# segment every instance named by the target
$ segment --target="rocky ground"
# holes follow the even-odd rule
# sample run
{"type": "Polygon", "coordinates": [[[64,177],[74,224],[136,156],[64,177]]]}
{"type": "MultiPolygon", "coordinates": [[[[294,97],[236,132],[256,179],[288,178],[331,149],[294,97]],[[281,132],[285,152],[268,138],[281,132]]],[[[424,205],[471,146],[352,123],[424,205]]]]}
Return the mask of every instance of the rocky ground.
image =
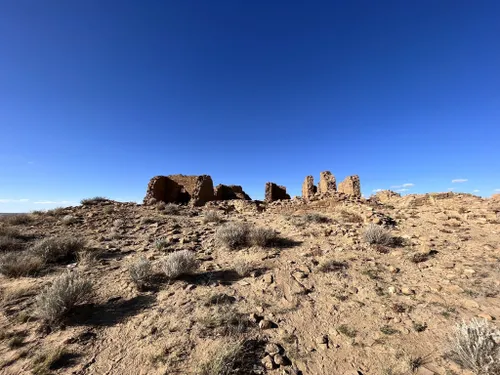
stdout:
{"type": "Polygon", "coordinates": [[[23,254],[44,238],[68,236],[85,239],[85,247],[74,260],[50,262],[32,276],[12,277],[0,276],[0,373],[5,374],[237,374],[433,374],[470,374],[447,357],[447,336],[457,322],[479,316],[496,324],[500,314],[500,201],[461,194],[444,194],[400,197],[387,195],[379,200],[332,198],[305,203],[297,199],[269,204],[243,201],[212,202],[200,208],[181,207],[178,212],[170,206],[149,206],[108,201],[89,202],[85,205],[0,219],[0,236],[17,239],[0,247],[0,251],[23,254]],[[94,291],[88,302],[75,306],[58,324],[46,326],[35,313],[35,298],[60,275],[68,272],[78,272],[92,283],[94,291]],[[223,225],[242,222],[276,231],[281,239],[268,246],[250,246],[229,250],[216,241],[216,232],[223,225]],[[165,257],[178,250],[195,251],[198,267],[193,273],[171,280],[165,279],[156,265],[165,257]],[[128,268],[141,257],[151,260],[154,272],[142,289],[131,280],[128,268]],[[370,222],[389,229],[392,240],[384,245],[370,245],[362,235],[370,222]]]}

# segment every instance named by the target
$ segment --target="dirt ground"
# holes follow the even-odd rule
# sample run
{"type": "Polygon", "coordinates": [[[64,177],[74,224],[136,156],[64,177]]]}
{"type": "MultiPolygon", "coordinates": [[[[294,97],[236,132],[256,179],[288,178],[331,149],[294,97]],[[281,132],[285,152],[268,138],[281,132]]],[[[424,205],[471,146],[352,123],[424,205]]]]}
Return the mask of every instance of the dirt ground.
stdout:
{"type": "Polygon", "coordinates": [[[31,214],[25,223],[11,223],[2,217],[0,227],[13,227],[27,237],[22,245],[26,248],[43,238],[66,235],[86,239],[87,256],[66,264],[54,264],[36,276],[12,278],[0,276],[0,374],[48,373],[61,374],[217,374],[202,368],[228,349],[240,345],[239,366],[223,374],[337,374],[341,375],[404,374],[470,374],[446,357],[448,334],[456,323],[474,317],[482,317],[496,324],[500,314],[500,201],[463,194],[448,193],[386,198],[383,203],[374,199],[338,199],[334,197],[307,203],[297,199],[269,204],[241,201],[212,202],[201,208],[181,207],[180,212],[171,214],[159,207],[109,201],[31,214]],[[33,313],[35,298],[43,288],[68,269],[83,273],[93,284],[95,292],[91,302],[75,307],[60,326],[45,329],[33,313]],[[170,281],[157,276],[139,291],[129,276],[128,265],[142,256],[155,264],[170,253],[185,249],[195,251],[199,268],[192,274],[170,281]],[[204,217],[211,210],[217,210],[225,222],[243,222],[276,231],[281,240],[270,247],[251,246],[235,250],[226,249],[215,242],[216,231],[224,222],[205,222],[204,217]],[[363,231],[371,222],[385,226],[394,240],[388,245],[370,245],[364,240],[363,231]],[[58,348],[64,349],[64,355],[45,369],[35,369],[41,354],[52,352],[58,348]]]}

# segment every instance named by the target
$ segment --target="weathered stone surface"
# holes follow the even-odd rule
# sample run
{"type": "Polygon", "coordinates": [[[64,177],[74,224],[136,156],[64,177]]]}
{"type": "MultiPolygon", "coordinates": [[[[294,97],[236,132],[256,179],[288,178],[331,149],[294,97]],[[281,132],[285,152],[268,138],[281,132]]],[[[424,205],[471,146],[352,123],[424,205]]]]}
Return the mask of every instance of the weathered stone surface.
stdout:
{"type": "Polygon", "coordinates": [[[215,200],[231,200],[236,199],[247,200],[251,200],[250,196],[247,195],[243,190],[241,186],[237,185],[228,185],[218,184],[215,189],[215,200]]]}
{"type": "Polygon", "coordinates": [[[333,193],[337,191],[337,188],[335,176],[329,171],[324,171],[320,173],[320,180],[318,186],[318,191],[320,194],[333,193]]]}
{"type": "Polygon", "coordinates": [[[361,197],[361,193],[359,176],[355,175],[353,176],[349,176],[343,181],[338,185],[338,191],[342,193],[356,197],[361,197]]]}
{"type": "Polygon", "coordinates": [[[383,190],[376,193],[375,196],[379,202],[383,202],[381,203],[387,202],[391,200],[391,198],[400,198],[401,196],[401,194],[395,192],[390,190],[383,190]]]}
{"type": "Polygon", "coordinates": [[[153,177],[149,182],[146,195],[144,199],[144,204],[150,204],[155,202],[178,203],[189,203],[195,206],[200,206],[215,199],[212,179],[209,175],[191,176],[182,175],[161,176],[153,177]]]}
{"type": "Polygon", "coordinates": [[[286,193],[286,187],[282,186],[280,186],[272,182],[267,182],[265,186],[265,201],[268,202],[272,202],[278,200],[289,200],[290,196],[286,193]]]}
{"type": "Polygon", "coordinates": [[[306,200],[309,200],[313,197],[317,190],[316,186],[314,184],[314,180],[313,176],[306,176],[302,186],[302,198],[306,200]]]}

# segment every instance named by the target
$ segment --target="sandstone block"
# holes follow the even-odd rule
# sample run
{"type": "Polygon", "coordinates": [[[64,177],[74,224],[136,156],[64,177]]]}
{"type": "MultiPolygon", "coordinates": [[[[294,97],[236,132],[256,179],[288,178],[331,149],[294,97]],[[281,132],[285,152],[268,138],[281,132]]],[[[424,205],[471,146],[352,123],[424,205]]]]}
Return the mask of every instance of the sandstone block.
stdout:
{"type": "Polygon", "coordinates": [[[154,177],[150,180],[144,200],[144,204],[152,204],[153,202],[178,203],[189,203],[195,206],[200,206],[215,199],[212,179],[209,175],[191,176],[182,175],[159,176],[154,177]]]}
{"type": "Polygon", "coordinates": [[[361,197],[361,193],[359,176],[355,175],[353,176],[349,176],[343,181],[338,185],[338,191],[343,193],[349,195],[356,197],[361,197]]]}
{"type": "Polygon", "coordinates": [[[329,171],[324,171],[320,173],[320,180],[318,186],[318,192],[321,194],[332,193],[337,191],[337,188],[335,176],[329,171]]]}
{"type": "Polygon", "coordinates": [[[309,200],[313,197],[317,190],[316,186],[314,184],[314,180],[313,176],[306,176],[302,186],[302,198],[306,200],[309,200]]]}
{"type": "Polygon", "coordinates": [[[231,200],[236,199],[247,200],[251,200],[250,196],[247,195],[243,190],[241,186],[237,185],[228,185],[218,184],[215,189],[215,200],[231,200]]]}
{"type": "Polygon", "coordinates": [[[272,202],[278,200],[289,200],[290,196],[286,193],[286,187],[282,186],[280,186],[272,182],[267,182],[265,186],[265,201],[268,202],[272,202]]]}

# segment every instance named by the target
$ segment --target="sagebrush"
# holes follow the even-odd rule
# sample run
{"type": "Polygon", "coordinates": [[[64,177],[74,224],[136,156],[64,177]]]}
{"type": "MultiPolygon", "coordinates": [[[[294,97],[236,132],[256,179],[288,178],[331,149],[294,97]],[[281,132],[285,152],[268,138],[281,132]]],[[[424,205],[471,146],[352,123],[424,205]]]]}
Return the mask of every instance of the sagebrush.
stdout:
{"type": "Polygon", "coordinates": [[[163,259],[160,263],[160,267],[166,276],[166,277],[170,279],[174,279],[182,275],[190,274],[196,269],[197,265],[194,252],[187,250],[182,250],[170,254],[163,259]]]}
{"type": "Polygon", "coordinates": [[[368,243],[374,245],[374,244],[381,245],[390,245],[392,237],[389,231],[382,227],[378,225],[374,224],[370,224],[365,230],[363,234],[364,240],[368,243]]]}
{"type": "Polygon", "coordinates": [[[89,280],[78,272],[67,272],[56,278],[52,284],[44,289],[36,298],[35,307],[36,316],[44,322],[48,324],[53,324],[62,320],[72,308],[79,304],[85,303],[90,300],[92,296],[93,286],[89,280]]]}
{"type": "Polygon", "coordinates": [[[475,374],[482,375],[495,375],[500,374],[500,329],[491,323],[484,319],[473,318],[471,321],[458,323],[455,328],[450,337],[449,348],[449,357],[463,367],[472,370],[475,374]]]}

